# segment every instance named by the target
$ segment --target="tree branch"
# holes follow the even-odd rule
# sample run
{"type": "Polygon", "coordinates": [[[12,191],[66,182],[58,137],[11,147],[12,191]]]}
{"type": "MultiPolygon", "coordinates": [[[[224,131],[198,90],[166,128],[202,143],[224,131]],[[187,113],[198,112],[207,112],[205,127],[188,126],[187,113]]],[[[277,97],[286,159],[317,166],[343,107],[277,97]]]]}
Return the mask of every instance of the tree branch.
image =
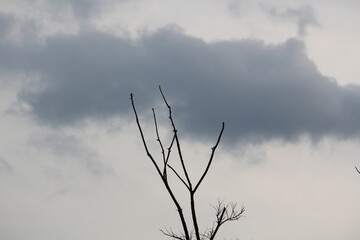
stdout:
{"type": "Polygon", "coordinates": [[[175,134],[172,139],[171,143],[168,149],[168,151],[165,162],[165,165],[167,165],[169,160],[171,149],[175,140],[175,134]]]}
{"type": "Polygon", "coordinates": [[[189,189],[190,193],[190,201],[191,211],[193,222],[195,233],[196,239],[199,240],[200,240],[200,233],[198,225],[196,212],[195,205],[194,192],[190,190],[189,189]]]}
{"type": "MultiPolygon", "coordinates": [[[[175,234],[171,229],[159,230],[165,235],[172,238],[180,240],[192,240],[195,234],[196,240],[202,240],[206,239],[210,240],[214,240],[219,229],[225,222],[238,220],[241,217],[245,210],[243,205],[240,211],[236,211],[236,204],[232,203],[226,205],[220,200],[215,208],[216,212],[216,219],[211,229],[207,229],[202,235],[199,230],[195,205],[195,194],[208,172],[212,163],[216,150],[221,140],[225,125],[223,121],[223,123],[215,145],[211,149],[211,154],[204,171],[194,188],[193,187],[183,157],[177,130],[173,119],[171,106],[168,103],[164,95],[160,86],[159,89],[163,99],[168,109],[169,117],[173,132],[173,136],[166,154],[165,151],[164,146],[160,138],[159,130],[155,110],[152,108],[156,136],[160,146],[164,167],[162,173],[158,164],[150,153],[146,143],[142,128],[136,110],[133,94],[131,92],[130,96],[132,107],[135,115],[136,121],[147,156],[152,162],[161,178],[163,183],[176,207],[180,218],[183,229],[183,234],[175,234]],[[167,168],[171,169],[177,177],[186,187],[189,192],[190,198],[190,209],[193,222],[194,231],[189,232],[182,208],[169,184],[167,176],[167,168]],[[180,175],[169,163],[170,155],[174,143],[176,143],[177,150],[182,169],[185,176],[185,178],[180,175]]],[[[356,167],[356,170],[360,173],[360,172],[356,167]]]]}
{"type": "Polygon", "coordinates": [[[355,166],[355,168],[359,174],[360,174],[360,173],[359,169],[355,166]]]}
{"type": "Polygon", "coordinates": [[[134,97],[133,99],[134,94],[132,93],[131,92],[130,96],[132,107],[135,115],[136,121],[141,137],[142,141],[148,157],[149,157],[156,169],[158,173],[161,177],[162,178],[163,176],[156,162],[150,153],[147,146],[144,136],[139,120],[137,112],[135,106],[134,101],[134,97]]]}
{"type": "Polygon", "coordinates": [[[156,116],[154,108],[152,108],[154,122],[156,135],[157,137],[157,141],[158,141],[160,146],[163,159],[163,165],[164,163],[163,171],[163,175],[166,176],[166,160],[164,148],[160,138],[158,128],[156,116]]]}
{"type": "Polygon", "coordinates": [[[169,119],[170,119],[174,134],[175,139],[177,146],[178,152],[180,159],[181,164],[187,181],[189,188],[192,189],[192,186],[191,181],[188,175],[188,174],[183,158],[179,140],[176,127],[172,117],[172,112],[171,107],[168,103],[162,91],[161,86],[159,86],[159,89],[163,99],[168,109],[169,113],[169,119]]]}
{"type": "Polygon", "coordinates": [[[190,190],[188,185],[187,184],[177,172],[172,166],[168,164],[167,166],[170,168],[181,181],[186,187],[186,188],[190,190]]]}
{"type": "Polygon", "coordinates": [[[219,229],[225,222],[238,220],[242,216],[245,211],[245,210],[244,206],[242,206],[240,211],[236,211],[236,203],[230,203],[226,205],[222,201],[218,201],[218,205],[214,207],[216,212],[216,225],[206,234],[205,234],[209,240],[214,240],[217,233],[219,229]]]}
{"type": "Polygon", "coordinates": [[[172,238],[182,240],[186,240],[183,235],[179,235],[173,232],[171,228],[170,230],[166,228],[165,229],[165,230],[160,229],[161,232],[165,235],[172,238]]]}
{"type": "MultiPolygon", "coordinates": [[[[177,209],[184,231],[185,238],[186,240],[190,240],[190,238],[187,226],[183,212],[181,207],[170,187],[168,183],[167,178],[165,174],[163,175],[160,170],[156,162],[150,153],[147,146],[141,126],[139,120],[137,112],[135,106],[134,102],[133,93],[131,93],[130,96],[132,107],[135,115],[136,121],[141,137],[142,141],[148,157],[149,157],[155,167],[163,182],[167,190],[177,209]]],[[[171,149],[172,143],[171,145],[168,150],[169,150],[168,155],[169,156],[171,149]]]]}
{"type": "Polygon", "coordinates": [[[225,125],[223,121],[222,126],[222,127],[216,143],[211,149],[212,149],[211,155],[206,168],[203,174],[198,182],[195,187],[193,191],[193,192],[197,192],[196,191],[200,185],[207,173],[209,169],[211,164],[217,147],[221,139],[224,129],[225,125]]]}

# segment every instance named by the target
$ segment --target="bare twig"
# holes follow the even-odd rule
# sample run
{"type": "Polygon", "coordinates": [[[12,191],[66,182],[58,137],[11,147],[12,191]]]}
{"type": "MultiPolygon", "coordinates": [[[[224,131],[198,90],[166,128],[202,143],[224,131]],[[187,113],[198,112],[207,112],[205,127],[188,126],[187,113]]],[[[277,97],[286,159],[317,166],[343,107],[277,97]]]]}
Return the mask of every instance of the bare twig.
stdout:
{"type": "Polygon", "coordinates": [[[168,153],[166,157],[165,164],[166,165],[167,165],[169,160],[171,149],[173,145],[175,138],[175,136],[173,136],[171,143],[168,149],[168,153]]]}
{"type": "Polygon", "coordinates": [[[214,208],[216,213],[216,218],[215,225],[213,225],[212,229],[209,230],[203,234],[204,236],[210,240],[214,240],[216,235],[217,234],[220,227],[225,223],[229,221],[234,221],[238,220],[242,216],[245,211],[245,209],[243,205],[240,210],[239,212],[236,208],[237,207],[236,203],[230,203],[225,205],[224,202],[219,200],[217,204],[214,208]]]}
{"type": "Polygon", "coordinates": [[[217,147],[221,139],[224,129],[225,125],[223,121],[222,126],[222,127],[216,143],[212,149],[211,155],[206,168],[198,183],[196,185],[193,191],[196,192],[196,191],[200,185],[207,173],[209,169],[211,164],[217,147]]]}
{"type": "Polygon", "coordinates": [[[144,136],[139,120],[137,112],[135,107],[134,100],[134,94],[132,93],[131,92],[130,97],[132,106],[135,116],[137,125],[140,132],[141,138],[146,151],[147,155],[150,159],[155,167],[159,175],[162,177],[162,174],[156,162],[153,157],[150,153],[147,146],[144,136]]]}
{"type": "Polygon", "coordinates": [[[360,174],[360,173],[359,169],[355,166],[356,171],[360,174]]]}
{"type": "MultiPolygon", "coordinates": [[[[181,207],[174,194],[169,185],[167,180],[166,173],[163,175],[160,170],[156,162],[150,153],[147,146],[141,126],[139,120],[137,112],[135,107],[134,100],[134,95],[132,92],[130,95],[131,102],[135,116],[137,125],[141,136],[142,141],[146,151],[147,155],[150,159],[155,167],[163,182],[171,198],[176,206],[181,222],[184,231],[185,239],[188,240],[190,239],[188,230],[185,218],[181,207]]],[[[170,154],[172,143],[168,150],[168,154],[170,154]]]]}
{"type": "Polygon", "coordinates": [[[189,186],[187,184],[177,172],[172,166],[168,164],[167,166],[170,168],[181,181],[187,188],[188,190],[189,188],[189,186]]]}
{"type": "Polygon", "coordinates": [[[159,143],[161,149],[162,157],[163,155],[164,168],[164,172],[166,172],[166,160],[164,148],[160,138],[158,128],[156,116],[154,108],[152,108],[154,122],[156,135],[157,136],[157,140],[159,143]]]}
{"type": "Polygon", "coordinates": [[[183,157],[180,143],[177,130],[172,116],[172,111],[171,107],[167,101],[165,96],[160,86],[159,85],[159,89],[163,99],[168,109],[169,114],[169,118],[173,129],[174,136],[178,151],[178,153],[183,171],[186,178],[187,184],[185,184],[185,182],[179,175],[176,171],[174,171],[175,173],[185,185],[188,189],[190,193],[190,199],[191,213],[193,221],[193,223],[195,231],[195,235],[197,240],[200,240],[200,235],[197,220],[195,208],[194,193],[192,189],[192,183],[188,174],[183,157]]]}
{"type": "MultiPolygon", "coordinates": [[[[173,129],[176,145],[177,145],[178,153],[183,171],[187,181],[187,184],[184,185],[187,186],[187,187],[190,193],[191,213],[193,221],[193,223],[195,231],[195,235],[197,240],[200,240],[200,235],[197,220],[195,209],[194,194],[193,190],[192,189],[192,183],[188,174],[184,161],[181,148],[177,130],[172,116],[172,111],[171,107],[168,103],[162,91],[161,86],[158,86],[164,101],[168,109],[169,113],[169,118],[173,129]]],[[[180,177],[176,172],[175,172],[178,177],[180,177]]],[[[183,182],[182,178],[180,178],[183,182]]]]}
{"type": "Polygon", "coordinates": [[[170,229],[164,228],[164,230],[160,229],[161,232],[165,235],[172,238],[182,240],[186,240],[185,236],[176,234],[177,233],[174,233],[172,229],[168,230],[170,229]]]}
{"type": "Polygon", "coordinates": [[[168,103],[165,97],[161,88],[161,86],[159,86],[159,89],[163,99],[168,109],[169,115],[169,119],[170,119],[174,134],[175,139],[177,146],[178,152],[180,159],[181,164],[187,181],[189,188],[192,189],[192,185],[186,168],[182,154],[181,148],[178,136],[177,129],[176,129],[174,121],[172,117],[172,111],[171,107],[168,103]]]}

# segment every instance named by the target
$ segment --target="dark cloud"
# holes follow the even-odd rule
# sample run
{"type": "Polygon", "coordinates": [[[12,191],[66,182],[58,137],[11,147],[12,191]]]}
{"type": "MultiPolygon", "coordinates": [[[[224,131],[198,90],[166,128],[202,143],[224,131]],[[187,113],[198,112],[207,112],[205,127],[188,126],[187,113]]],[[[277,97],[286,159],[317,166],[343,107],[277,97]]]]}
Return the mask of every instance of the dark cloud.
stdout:
{"type": "Polygon", "coordinates": [[[63,126],[81,122],[86,119],[103,119],[120,116],[127,118],[132,116],[129,100],[129,93],[134,91],[139,111],[144,115],[144,109],[149,109],[161,100],[156,87],[161,84],[174,108],[174,113],[179,126],[187,135],[205,137],[216,134],[222,121],[226,121],[227,129],[226,137],[230,142],[243,139],[256,141],[276,138],[283,139],[294,139],[305,134],[315,138],[331,135],[342,137],[358,137],[360,130],[360,92],[358,86],[340,86],[332,79],[321,75],[312,61],[307,57],[303,42],[295,39],[290,39],[280,44],[273,45],[253,40],[225,41],[208,43],[171,28],[165,28],[151,34],[145,34],[139,39],[135,41],[120,39],[100,32],[82,32],[76,36],[56,36],[48,39],[44,45],[19,47],[12,49],[12,56],[2,55],[0,61],[3,65],[6,58],[7,68],[37,72],[41,79],[36,86],[24,87],[19,94],[19,99],[30,105],[32,114],[40,123],[55,126],[63,126]]]}
{"type": "MultiPolygon", "coordinates": [[[[21,66],[21,72],[30,70],[29,65],[32,61],[31,56],[32,58],[36,50],[32,49],[33,45],[29,45],[34,43],[38,40],[37,35],[37,28],[36,23],[32,20],[26,20],[20,19],[13,15],[9,14],[0,13],[0,76],[5,73],[16,71],[18,71],[18,67],[21,66]]],[[[0,78],[0,81],[4,80],[0,78]]]]}

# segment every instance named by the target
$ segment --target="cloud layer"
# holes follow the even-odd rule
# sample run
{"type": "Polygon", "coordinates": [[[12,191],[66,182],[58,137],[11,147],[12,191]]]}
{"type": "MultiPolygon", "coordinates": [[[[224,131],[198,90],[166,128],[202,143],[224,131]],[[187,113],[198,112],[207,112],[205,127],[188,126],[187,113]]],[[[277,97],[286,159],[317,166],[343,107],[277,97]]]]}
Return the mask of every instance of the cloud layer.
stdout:
{"type": "Polygon", "coordinates": [[[40,77],[40,81],[24,87],[18,95],[20,100],[30,105],[32,114],[39,122],[54,126],[72,125],[86,119],[105,119],[118,116],[129,117],[131,112],[128,96],[130,92],[135,92],[140,111],[155,106],[160,99],[156,87],[161,84],[174,108],[177,122],[184,132],[190,135],[204,137],[212,136],[217,132],[221,122],[225,121],[227,125],[227,139],[231,141],[243,140],[294,139],[305,134],[315,138],[331,135],[342,137],[357,137],[360,131],[360,91],[358,86],[339,86],[334,80],[319,73],[315,65],[307,56],[303,41],[290,39],[280,44],[272,45],[251,39],[207,43],[202,40],[185,34],[175,27],[167,27],[152,33],[146,33],[136,40],[121,39],[101,32],[82,32],[74,36],[59,35],[49,38],[42,45],[26,44],[20,46],[5,42],[1,43],[2,54],[0,58],[1,68],[11,71],[33,73],[40,77]]]}

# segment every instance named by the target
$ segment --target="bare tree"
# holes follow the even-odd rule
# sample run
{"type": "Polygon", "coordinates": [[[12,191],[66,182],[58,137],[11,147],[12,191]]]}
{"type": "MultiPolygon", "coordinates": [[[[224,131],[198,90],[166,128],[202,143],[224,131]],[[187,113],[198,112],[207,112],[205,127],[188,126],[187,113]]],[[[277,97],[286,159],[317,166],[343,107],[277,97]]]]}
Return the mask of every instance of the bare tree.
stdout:
{"type": "Polygon", "coordinates": [[[225,204],[223,201],[219,201],[214,207],[215,211],[215,220],[212,226],[204,231],[200,231],[196,212],[195,195],[208,172],[213,161],[214,155],[222,136],[224,129],[224,121],[223,123],[215,145],[211,148],[211,154],[206,166],[202,174],[197,182],[192,181],[189,175],[183,156],[177,128],[173,119],[171,106],[168,103],[160,86],[159,89],[164,102],[167,107],[173,134],[172,139],[169,145],[165,150],[163,143],[160,137],[158,127],[156,115],[154,109],[152,109],[156,138],[160,146],[162,159],[162,166],[156,161],[150,152],[146,142],[142,128],[139,120],[134,101],[134,93],[130,94],[131,103],[135,115],[136,121],[146,153],[154,166],[172,200],[175,205],[181,222],[182,228],[181,233],[176,233],[169,229],[160,230],[163,234],[174,239],[185,240],[191,240],[195,237],[196,240],[214,240],[220,228],[224,223],[238,220],[243,214],[245,210],[244,205],[237,211],[237,205],[234,203],[225,204]],[[184,215],[183,209],[168,181],[168,170],[170,170],[185,187],[189,193],[190,209],[190,213],[192,221],[192,226],[190,229],[184,215]],[[175,145],[179,159],[182,173],[181,173],[169,164],[169,162],[171,151],[174,146],[175,145]]]}

